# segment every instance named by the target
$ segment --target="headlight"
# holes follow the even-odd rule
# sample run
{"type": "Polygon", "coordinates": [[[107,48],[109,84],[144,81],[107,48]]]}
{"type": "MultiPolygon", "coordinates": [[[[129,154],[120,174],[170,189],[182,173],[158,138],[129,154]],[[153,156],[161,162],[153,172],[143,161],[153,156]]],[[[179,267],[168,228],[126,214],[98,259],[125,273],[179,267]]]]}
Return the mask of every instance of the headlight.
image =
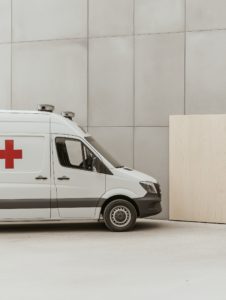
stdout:
{"type": "Polygon", "coordinates": [[[140,182],[141,185],[147,192],[152,193],[156,193],[157,195],[157,191],[155,186],[154,183],[146,181],[142,181],[144,182],[140,182]]]}

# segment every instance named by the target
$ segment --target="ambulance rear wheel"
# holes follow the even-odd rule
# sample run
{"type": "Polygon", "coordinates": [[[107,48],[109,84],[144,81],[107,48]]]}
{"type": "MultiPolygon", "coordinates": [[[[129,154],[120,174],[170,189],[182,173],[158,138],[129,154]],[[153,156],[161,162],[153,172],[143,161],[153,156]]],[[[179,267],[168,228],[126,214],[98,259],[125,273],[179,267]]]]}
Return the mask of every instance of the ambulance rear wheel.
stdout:
{"type": "Polygon", "coordinates": [[[112,231],[122,232],[123,231],[127,231],[131,230],[134,225],[136,221],[137,215],[135,207],[129,202],[125,200],[118,199],[109,203],[106,207],[104,211],[104,215],[103,215],[106,226],[112,231]]]}

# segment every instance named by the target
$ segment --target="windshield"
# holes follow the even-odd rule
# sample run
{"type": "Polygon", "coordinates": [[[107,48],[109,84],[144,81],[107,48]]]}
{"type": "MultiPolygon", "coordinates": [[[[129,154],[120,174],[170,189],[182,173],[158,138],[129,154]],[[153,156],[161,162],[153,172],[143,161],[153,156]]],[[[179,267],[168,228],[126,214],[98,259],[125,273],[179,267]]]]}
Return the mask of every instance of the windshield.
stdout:
{"type": "Polygon", "coordinates": [[[93,137],[89,136],[90,137],[85,137],[85,138],[99,153],[108,161],[116,168],[124,167],[112,156],[112,155],[108,153],[108,151],[103,148],[93,137]]]}

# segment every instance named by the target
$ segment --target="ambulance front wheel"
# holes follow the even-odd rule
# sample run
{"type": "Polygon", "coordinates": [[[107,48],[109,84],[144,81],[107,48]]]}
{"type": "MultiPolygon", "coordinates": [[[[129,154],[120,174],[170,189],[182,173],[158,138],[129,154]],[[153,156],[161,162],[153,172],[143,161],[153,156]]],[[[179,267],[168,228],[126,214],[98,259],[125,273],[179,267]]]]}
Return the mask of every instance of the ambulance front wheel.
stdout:
{"type": "Polygon", "coordinates": [[[137,215],[135,207],[129,202],[125,200],[118,199],[109,203],[106,207],[104,211],[104,215],[103,215],[105,223],[108,228],[113,231],[117,231],[119,232],[131,230],[134,225],[136,221],[137,215]]]}

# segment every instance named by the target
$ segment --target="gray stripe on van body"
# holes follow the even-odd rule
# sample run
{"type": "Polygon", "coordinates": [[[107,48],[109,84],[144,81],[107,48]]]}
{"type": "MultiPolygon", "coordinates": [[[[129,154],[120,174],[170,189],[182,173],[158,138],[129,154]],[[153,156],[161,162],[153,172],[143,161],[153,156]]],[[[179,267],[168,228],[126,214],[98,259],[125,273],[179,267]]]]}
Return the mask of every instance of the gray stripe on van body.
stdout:
{"type": "Polygon", "coordinates": [[[0,199],[0,209],[27,209],[44,208],[50,208],[50,198],[46,199],[44,198],[40,198],[42,199],[0,199]]]}
{"type": "Polygon", "coordinates": [[[57,208],[57,206],[56,205],[58,201],[58,208],[77,208],[96,207],[98,203],[99,199],[100,198],[66,198],[56,199],[57,201],[53,201],[54,199],[45,199],[41,198],[43,199],[0,199],[0,209],[26,209],[47,208],[57,208]],[[50,204],[51,201],[51,206],[50,204]]]}
{"type": "MultiPolygon", "coordinates": [[[[0,209],[32,209],[49,208],[55,206],[58,202],[58,208],[92,208],[101,207],[107,199],[101,198],[65,198],[57,199],[53,205],[50,203],[50,199],[8,199],[0,200],[0,209]]],[[[145,197],[137,198],[132,199],[136,204],[138,208],[140,218],[153,215],[160,213],[162,209],[160,204],[161,200],[157,194],[146,193],[145,197]],[[153,208],[151,205],[154,204],[153,208]]],[[[51,200],[52,203],[54,199],[55,200],[55,198],[51,200]]],[[[120,200],[120,195],[119,198],[120,200]]]]}
{"type": "Polygon", "coordinates": [[[98,203],[99,199],[100,198],[62,198],[58,199],[58,207],[61,208],[67,208],[74,207],[72,208],[92,207],[96,207],[98,203]]]}
{"type": "Polygon", "coordinates": [[[57,199],[55,198],[51,198],[51,208],[58,208],[58,206],[57,199]]]}

